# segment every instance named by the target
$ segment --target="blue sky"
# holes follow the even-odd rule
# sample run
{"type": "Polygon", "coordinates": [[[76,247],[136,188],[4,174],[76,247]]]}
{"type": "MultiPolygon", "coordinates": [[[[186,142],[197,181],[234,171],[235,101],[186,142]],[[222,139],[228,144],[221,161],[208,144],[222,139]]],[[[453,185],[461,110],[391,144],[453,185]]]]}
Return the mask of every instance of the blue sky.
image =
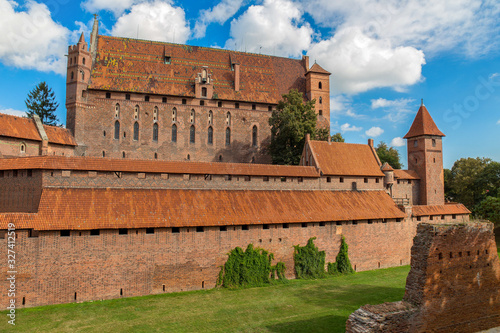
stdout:
{"type": "Polygon", "coordinates": [[[68,44],[74,44],[83,30],[88,41],[94,13],[99,14],[101,34],[181,43],[298,58],[305,54],[331,72],[331,132],[341,132],[348,142],[363,143],[370,137],[398,148],[406,165],[406,149],[403,137],[409,128],[422,98],[438,126],[447,135],[444,139],[444,166],[450,169],[454,161],[462,157],[489,157],[500,162],[500,3],[496,0],[427,0],[383,1],[361,0],[342,1],[320,0],[224,0],[202,1],[88,0],[81,2],[66,0],[32,1],[0,0],[0,112],[20,115],[25,111],[24,101],[28,92],[41,81],[46,81],[54,90],[60,105],[57,113],[60,121],[65,122],[65,56],[68,44]]]}

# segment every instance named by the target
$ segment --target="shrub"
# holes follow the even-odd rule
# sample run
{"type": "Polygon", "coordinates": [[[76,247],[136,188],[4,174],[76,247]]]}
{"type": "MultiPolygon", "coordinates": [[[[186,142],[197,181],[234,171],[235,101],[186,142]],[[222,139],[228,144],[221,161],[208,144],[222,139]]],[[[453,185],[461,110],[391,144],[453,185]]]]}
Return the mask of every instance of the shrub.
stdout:
{"type": "Polygon", "coordinates": [[[354,273],[354,269],[353,269],[348,256],[348,246],[345,241],[345,237],[343,235],[341,239],[341,244],[339,252],[336,258],[336,263],[328,263],[328,273],[333,275],[340,274],[350,274],[354,273]]]}
{"type": "Polygon", "coordinates": [[[303,247],[299,245],[294,246],[294,261],[295,267],[296,277],[301,279],[314,278],[320,278],[325,276],[325,251],[319,251],[313,242],[317,238],[315,237],[309,239],[307,245],[303,247]]]}

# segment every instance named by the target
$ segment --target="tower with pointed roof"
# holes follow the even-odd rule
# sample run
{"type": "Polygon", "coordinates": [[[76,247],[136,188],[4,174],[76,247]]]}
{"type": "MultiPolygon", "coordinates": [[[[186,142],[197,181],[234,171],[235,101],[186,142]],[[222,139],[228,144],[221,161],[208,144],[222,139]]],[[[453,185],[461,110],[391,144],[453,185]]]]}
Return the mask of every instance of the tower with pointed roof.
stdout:
{"type": "Polygon", "coordinates": [[[330,96],[329,77],[331,74],[315,62],[311,69],[307,68],[306,79],[306,93],[309,100],[315,100],[315,109],[318,119],[318,127],[325,127],[329,128],[330,122],[330,105],[329,100],[330,96]]]}
{"type": "Polygon", "coordinates": [[[426,108],[422,102],[415,118],[408,132],[404,137],[407,141],[408,161],[408,169],[416,172],[420,178],[419,205],[440,205],[444,204],[444,179],[443,168],[442,145],[442,139],[445,135],[440,131],[426,108]]]}

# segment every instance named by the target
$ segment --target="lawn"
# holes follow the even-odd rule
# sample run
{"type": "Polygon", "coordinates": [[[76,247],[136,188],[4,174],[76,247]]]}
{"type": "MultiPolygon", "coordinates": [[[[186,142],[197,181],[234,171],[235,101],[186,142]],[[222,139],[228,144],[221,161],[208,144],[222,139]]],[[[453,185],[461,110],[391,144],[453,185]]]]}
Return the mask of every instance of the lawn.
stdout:
{"type": "Polygon", "coordinates": [[[404,295],[404,289],[409,266],[398,267],[358,273],[354,275],[328,278],[319,280],[292,280],[285,284],[280,284],[267,287],[232,290],[221,289],[167,294],[122,299],[40,307],[18,310],[15,328],[7,324],[6,312],[2,312],[4,318],[0,322],[0,331],[19,332],[287,332],[343,332],[348,315],[364,304],[376,304],[401,300],[404,295]]]}

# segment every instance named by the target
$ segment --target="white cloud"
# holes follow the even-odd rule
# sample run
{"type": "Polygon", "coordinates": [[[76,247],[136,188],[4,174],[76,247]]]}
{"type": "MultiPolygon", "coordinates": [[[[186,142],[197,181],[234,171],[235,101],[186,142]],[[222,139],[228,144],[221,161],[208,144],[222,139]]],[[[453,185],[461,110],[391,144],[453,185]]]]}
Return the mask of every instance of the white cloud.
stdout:
{"type": "Polygon", "coordinates": [[[395,147],[401,147],[406,145],[404,144],[406,144],[404,139],[400,137],[396,137],[394,138],[393,138],[390,144],[390,146],[395,147]]]}
{"type": "Polygon", "coordinates": [[[415,84],[421,80],[421,71],[425,61],[423,52],[411,47],[393,47],[389,40],[383,40],[372,38],[366,35],[358,28],[339,29],[334,36],[329,39],[318,42],[309,49],[308,54],[311,58],[316,60],[323,67],[332,73],[331,86],[336,93],[358,93],[381,87],[390,87],[399,88],[415,84]]]}
{"type": "Polygon", "coordinates": [[[348,124],[350,123],[346,123],[342,125],[341,126],[340,128],[342,132],[357,131],[361,131],[362,129],[361,127],[357,127],[353,125],[348,124]]]}
{"type": "Polygon", "coordinates": [[[414,101],[414,99],[406,98],[402,98],[394,100],[389,100],[382,98],[377,99],[371,99],[371,108],[374,109],[382,108],[386,114],[384,118],[392,122],[401,122],[405,120],[407,116],[411,114],[416,113],[417,110],[412,109],[411,105],[414,101]]]}
{"type": "Polygon", "coordinates": [[[451,50],[455,52],[463,52],[470,56],[474,56],[486,53],[499,46],[500,39],[499,34],[498,17],[500,13],[500,3],[496,0],[442,0],[438,1],[426,0],[409,0],[405,1],[393,0],[382,1],[362,0],[342,1],[320,0],[304,1],[304,6],[317,22],[328,27],[334,26],[339,30],[347,28],[358,27],[365,35],[382,40],[390,40],[393,45],[410,45],[430,53],[434,53],[451,50]]]}
{"type": "Polygon", "coordinates": [[[497,125],[500,125],[500,120],[498,120],[497,123],[497,125]]]}
{"type": "Polygon", "coordinates": [[[182,8],[173,6],[170,1],[157,1],[141,3],[132,6],[129,12],[119,17],[116,23],[111,30],[111,34],[115,36],[144,39],[151,40],[181,43],[185,43],[190,35],[190,30],[185,19],[185,14],[182,8]]]}
{"type": "Polygon", "coordinates": [[[26,2],[25,8],[19,10],[19,6],[15,1],[0,0],[0,40],[0,61],[6,65],[26,69],[34,69],[45,72],[54,72],[63,75],[66,71],[66,61],[63,55],[67,52],[68,38],[70,31],[52,20],[50,11],[45,4],[41,4],[31,1],[26,2]]]}
{"type": "Polygon", "coordinates": [[[195,25],[194,32],[194,38],[201,38],[205,36],[206,28],[210,23],[215,22],[220,24],[224,24],[229,18],[233,17],[243,4],[244,0],[223,0],[214,7],[210,9],[200,11],[200,16],[195,25]]]}
{"type": "Polygon", "coordinates": [[[313,30],[308,23],[302,21],[302,11],[298,4],[287,0],[264,0],[264,4],[250,6],[245,13],[231,22],[231,27],[230,32],[231,38],[226,41],[225,48],[230,49],[245,50],[250,52],[270,54],[284,56],[293,56],[297,57],[301,56],[302,51],[309,48],[312,38],[313,30]]]}
{"type": "Polygon", "coordinates": [[[122,14],[125,10],[130,8],[132,5],[144,1],[134,0],[88,0],[80,4],[84,9],[91,13],[96,13],[102,10],[113,12],[116,17],[122,14]]]}
{"type": "Polygon", "coordinates": [[[365,134],[370,137],[374,138],[379,136],[384,133],[384,130],[382,128],[378,127],[371,127],[369,130],[365,131],[365,134]]]}
{"type": "Polygon", "coordinates": [[[20,117],[24,117],[26,116],[26,112],[24,111],[17,110],[10,108],[6,109],[0,109],[0,113],[3,114],[7,114],[16,116],[20,117]]]}

